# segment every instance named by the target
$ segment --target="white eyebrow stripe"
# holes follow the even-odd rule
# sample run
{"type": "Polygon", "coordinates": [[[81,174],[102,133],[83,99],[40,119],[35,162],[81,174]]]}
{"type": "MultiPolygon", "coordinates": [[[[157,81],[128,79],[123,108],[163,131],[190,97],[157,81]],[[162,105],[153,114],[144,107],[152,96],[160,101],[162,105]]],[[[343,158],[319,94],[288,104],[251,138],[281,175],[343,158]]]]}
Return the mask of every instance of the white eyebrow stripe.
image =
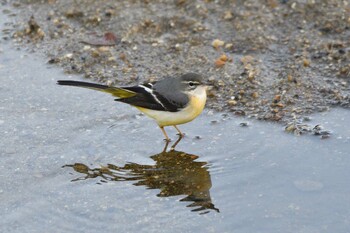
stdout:
{"type": "Polygon", "coordinates": [[[198,85],[201,83],[197,81],[182,81],[182,83],[186,83],[187,84],[191,82],[194,84],[198,85]]]}
{"type": "Polygon", "coordinates": [[[167,109],[163,104],[157,97],[154,93],[153,95],[153,91],[152,89],[147,87],[143,85],[140,85],[138,86],[142,88],[151,95],[157,103],[158,103],[165,109],[167,109]]]}

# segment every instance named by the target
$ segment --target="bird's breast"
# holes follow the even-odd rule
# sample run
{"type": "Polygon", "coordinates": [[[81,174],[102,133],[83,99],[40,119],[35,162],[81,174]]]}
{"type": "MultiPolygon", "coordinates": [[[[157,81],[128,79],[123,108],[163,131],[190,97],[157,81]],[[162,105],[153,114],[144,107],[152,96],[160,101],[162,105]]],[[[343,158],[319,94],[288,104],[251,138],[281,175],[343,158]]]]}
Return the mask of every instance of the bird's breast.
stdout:
{"type": "Polygon", "coordinates": [[[206,101],[206,93],[205,89],[192,93],[189,93],[189,102],[186,107],[176,112],[172,112],[155,110],[138,107],[137,108],[146,115],[156,120],[159,126],[166,126],[183,124],[191,121],[197,117],[203,111],[206,101]]]}

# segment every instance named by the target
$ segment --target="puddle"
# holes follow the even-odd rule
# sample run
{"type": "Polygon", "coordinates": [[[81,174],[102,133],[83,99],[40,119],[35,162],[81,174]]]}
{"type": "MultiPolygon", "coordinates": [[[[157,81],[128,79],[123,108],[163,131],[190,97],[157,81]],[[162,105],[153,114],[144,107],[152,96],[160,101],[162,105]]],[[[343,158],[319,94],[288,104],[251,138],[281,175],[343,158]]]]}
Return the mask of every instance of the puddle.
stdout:
{"type": "MultiPolygon", "coordinates": [[[[350,112],[343,109],[333,109],[329,112],[311,116],[310,125],[320,124],[332,132],[331,137],[323,140],[316,136],[296,136],[285,133],[282,125],[257,121],[206,111],[196,120],[179,128],[187,134],[172,153],[161,153],[164,145],[161,132],[154,122],[128,106],[113,102],[113,97],[100,93],[82,89],[56,86],[56,80],[69,78],[58,69],[45,65],[45,61],[35,55],[11,49],[10,45],[2,43],[0,61],[0,130],[1,134],[0,151],[0,232],[39,232],[43,229],[48,232],[101,232],[336,232],[347,232],[350,228],[350,187],[348,179],[350,175],[350,128],[349,124],[350,112]]],[[[176,140],[176,131],[170,128],[167,134],[176,140]]]]}
{"type": "Polygon", "coordinates": [[[186,206],[192,208],[192,212],[200,212],[200,214],[205,214],[212,210],[219,212],[219,209],[214,206],[210,197],[211,179],[206,162],[193,161],[199,157],[178,151],[170,151],[150,156],[155,161],[155,165],[145,165],[134,163],[128,163],[121,167],[111,164],[97,168],[90,168],[84,164],[76,163],[72,165],[66,165],[63,167],[71,167],[77,172],[85,175],[71,181],[85,180],[90,178],[94,179],[96,178],[100,179],[97,184],[105,183],[109,181],[131,181],[136,186],[144,186],[148,189],[159,189],[160,191],[156,197],[167,197],[185,195],[187,196],[179,200],[192,203],[186,206]]]}

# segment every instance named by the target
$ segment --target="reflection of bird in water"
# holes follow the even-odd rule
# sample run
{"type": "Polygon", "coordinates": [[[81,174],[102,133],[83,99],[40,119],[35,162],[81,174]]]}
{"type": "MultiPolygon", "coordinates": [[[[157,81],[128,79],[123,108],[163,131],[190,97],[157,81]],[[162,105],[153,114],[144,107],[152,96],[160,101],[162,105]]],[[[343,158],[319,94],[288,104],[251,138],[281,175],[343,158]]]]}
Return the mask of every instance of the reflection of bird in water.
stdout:
{"type": "Polygon", "coordinates": [[[176,151],[170,151],[150,156],[157,163],[154,165],[142,165],[134,163],[129,163],[121,167],[115,165],[109,164],[105,167],[97,168],[92,169],[85,165],[77,162],[73,165],[66,165],[63,167],[71,167],[77,172],[86,174],[85,177],[78,178],[73,181],[99,177],[104,179],[100,181],[136,181],[134,185],[139,186],[143,185],[153,189],[160,189],[159,197],[166,197],[180,195],[187,195],[182,201],[193,202],[186,207],[197,207],[191,211],[204,211],[200,214],[208,213],[210,209],[219,212],[215,207],[211,200],[209,189],[211,188],[211,180],[209,172],[205,166],[208,163],[194,161],[198,156],[188,154],[184,152],[176,151]]]}

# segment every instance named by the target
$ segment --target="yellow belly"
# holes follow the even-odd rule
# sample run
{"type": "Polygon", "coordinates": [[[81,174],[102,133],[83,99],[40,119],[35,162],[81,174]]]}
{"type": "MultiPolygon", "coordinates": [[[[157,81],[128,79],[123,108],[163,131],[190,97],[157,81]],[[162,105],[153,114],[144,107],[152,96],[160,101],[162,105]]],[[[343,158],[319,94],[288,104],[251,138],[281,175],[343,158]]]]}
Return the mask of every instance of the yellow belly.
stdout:
{"type": "Polygon", "coordinates": [[[204,92],[204,95],[195,96],[191,96],[190,98],[190,102],[185,108],[180,111],[176,112],[172,112],[153,110],[140,107],[135,107],[138,109],[146,115],[152,118],[157,122],[159,126],[164,127],[162,126],[167,126],[183,124],[191,121],[197,117],[203,110],[205,105],[206,99],[206,95],[204,92]]]}

